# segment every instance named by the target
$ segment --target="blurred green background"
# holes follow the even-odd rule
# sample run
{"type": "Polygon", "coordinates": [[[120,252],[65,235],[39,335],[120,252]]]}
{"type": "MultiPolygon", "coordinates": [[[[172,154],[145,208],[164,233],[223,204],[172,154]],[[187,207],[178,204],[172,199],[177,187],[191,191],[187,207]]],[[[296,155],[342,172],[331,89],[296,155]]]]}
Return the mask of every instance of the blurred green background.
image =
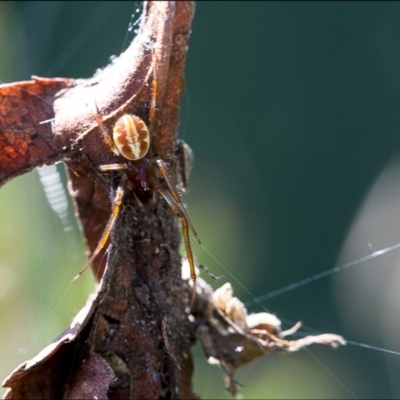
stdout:
{"type": "MultiPolygon", "coordinates": [[[[399,242],[400,238],[400,166],[400,3],[324,2],[235,2],[229,3],[199,2],[196,6],[186,72],[187,90],[182,103],[180,136],[192,146],[196,159],[189,195],[184,198],[205,248],[195,247],[198,259],[224,278],[217,285],[229,280],[243,302],[259,296],[399,242]]],[[[67,225],[50,209],[36,171],[7,183],[0,191],[0,376],[1,380],[17,365],[37,352],[66,327],[93,288],[90,273],[71,285],[70,279],[84,264],[84,249],[70,205],[67,225]]],[[[137,20],[141,6],[138,2],[0,2],[0,78],[4,83],[27,79],[32,75],[86,78],[108,63],[110,56],[119,54],[133,37],[128,24],[137,20]]],[[[399,286],[400,282],[399,253],[395,251],[268,300],[262,304],[289,325],[301,319],[307,329],[341,334],[350,340],[400,352],[399,286]]],[[[351,344],[338,350],[316,347],[288,356],[272,355],[244,367],[238,375],[244,398],[391,398],[400,397],[400,357],[351,344]]],[[[221,370],[209,365],[197,347],[195,389],[203,398],[230,398],[224,390],[221,370]]],[[[250,311],[261,311],[260,305],[250,307],[250,311]]]]}

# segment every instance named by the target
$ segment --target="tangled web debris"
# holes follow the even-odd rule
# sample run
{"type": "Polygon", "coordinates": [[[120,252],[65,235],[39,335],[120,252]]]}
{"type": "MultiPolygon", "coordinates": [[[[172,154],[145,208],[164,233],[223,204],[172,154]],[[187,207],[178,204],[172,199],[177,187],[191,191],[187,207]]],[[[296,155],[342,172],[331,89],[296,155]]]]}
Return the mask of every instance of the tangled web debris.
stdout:
{"type": "Polygon", "coordinates": [[[237,298],[233,296],[233,291],[230,283],[226,283],[214,292],[207,285],[202,285],[202,292],[197,303],[198,311],[202,310],[203,318],[200,323],[199,314],[196,315],[198,325],[197,334],[209,363],[220,365],[224,372],[224,377],[226,388],[233,396],[237,396],[238,384],[234,377],[236,370],[240,367],[263,355],[273,352],[284,354],[292,353],[312,344],[318,344],[327,345],[335,348],[346,343],[342,336],[331,334],[324,334],[303,337],[297,340],[287,340],[286,337],[296,332],[301,326],[300,322],[296,323],[290,330],[281,331],[281,322],[275,315],[264,312],[248,315],[244,304],[237,298]]]}

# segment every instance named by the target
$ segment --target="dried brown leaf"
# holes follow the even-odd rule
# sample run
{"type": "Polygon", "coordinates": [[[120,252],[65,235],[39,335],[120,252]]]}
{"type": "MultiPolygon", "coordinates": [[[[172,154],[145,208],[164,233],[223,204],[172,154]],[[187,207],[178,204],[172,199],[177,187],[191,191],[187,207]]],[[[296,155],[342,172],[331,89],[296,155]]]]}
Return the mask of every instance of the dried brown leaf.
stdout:
{"type": "MultiPolygon", "coordinates": [[[[104,265],[99,257],[95,263],[96,277],[101,280],[99,292],[81,315],[82,321],[77,322],[31,362],[23,363],[3,384],[8,387],[7,398],[83,398],[106,395],[110,398],[196,397],[191,390],[192,364],[190,348],[194,341],[192,329],[187,319],[185,285],[180,276],[179,235],[176,219],[163,199],[159,198],[143,206],[132,193],[127,193],[123,202],[121,214],[111,235],[107,272],[103,275],[104,265]]],[[[67,163],[71,179],[71,189],[90,250],[94,249],[110,214],[110,200],[118,183],[116,175],[99,172],[99,165],[118,162],[119,158],[111,152],[104,142],[93,117],[94,110],[98,108],[106,129],[110,128],[123,113],[133,113],[148,122],[151,99],[151,74],[157,78],[157,121],[152,130],[152,145],[149,156],[163,157],[175,151],[180,98],[184,89],[183,74],[193,9],[193,2],[147,2],[144,8],[139,33],[129,48],[109,66],[90,79],[76,81],[65,90],[47,99],[54,111],[54,123],[46,126],[52,153],[39,156],[20,166],[11,167],[1,176],[4,181],[45,162],[53,162],[62,159],[67,163]]],[[[53,116],[51,112],[38,118],[38,122],[53,116]]],[[[169,171],[176,179],[175,171],[169,171]]]]}

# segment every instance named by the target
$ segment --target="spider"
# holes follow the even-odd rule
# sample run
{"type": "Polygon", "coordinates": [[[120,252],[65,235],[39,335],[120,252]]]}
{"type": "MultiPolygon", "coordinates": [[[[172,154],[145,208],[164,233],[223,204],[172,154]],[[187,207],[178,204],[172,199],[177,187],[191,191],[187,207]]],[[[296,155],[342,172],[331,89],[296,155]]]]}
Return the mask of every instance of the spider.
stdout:
{"type": "MultiPolygon", "coordinates": [[[[99,169],[104,172],[109,171],[124,171],[117,188],[115,197],[113,201],[111,214],[97,246],[87,263],[73,279],[73,281],[79,278],[92,263],[100,251],[104,248],[117,219],[119,214],[124,195],[127,190],[133,191],[137,198],[146,199],[151,198],[155,190],[159,192],[169,205],[176,216],[180,218],[182,226],[182,232],[190,268],[190,273],[193,284],[192,293],[192,305],[194,300],[196,291],[196,278],[195,265],[189,237],[189,228],[193,233],[196,239],[200,243],[198,236],[185,210],[184,206],[174,185],[168,176],[168,168],[166,162],[160,158],[150,158],[146,157],[149,151],[153,124],[155,119],[157,86],[157,81],[154,68],[150,67],[153,71],[152,90],[148,125],[138,116],[131,114],[124,114],[116,122],[111,136],[103,124],[96,104],[96,112],[93,116],[101,132],[103,140],[112,152],[127,159],[122,163],[100,165],[99,169]],[[162,181],[166,182],[166,187],[163,186],[162,181]]],[[[166,155],[167,159],[176,160],[176,156],[166,155]]]]}

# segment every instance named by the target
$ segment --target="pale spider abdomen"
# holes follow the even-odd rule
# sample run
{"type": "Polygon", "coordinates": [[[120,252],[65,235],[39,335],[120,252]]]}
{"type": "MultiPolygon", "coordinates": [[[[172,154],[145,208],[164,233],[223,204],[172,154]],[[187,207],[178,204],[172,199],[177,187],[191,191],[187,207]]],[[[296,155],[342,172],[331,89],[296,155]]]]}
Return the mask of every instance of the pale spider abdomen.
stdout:
{"type": "Polygon", "coordinates": [[[118,119],[113,128],[113,140],[118,150],[122,156],[130,160],[140,160],[147,154],[150,144],[150,133],[144,121],[140,118],[134,115],[129,114],[125,114],[118,119]]]}

